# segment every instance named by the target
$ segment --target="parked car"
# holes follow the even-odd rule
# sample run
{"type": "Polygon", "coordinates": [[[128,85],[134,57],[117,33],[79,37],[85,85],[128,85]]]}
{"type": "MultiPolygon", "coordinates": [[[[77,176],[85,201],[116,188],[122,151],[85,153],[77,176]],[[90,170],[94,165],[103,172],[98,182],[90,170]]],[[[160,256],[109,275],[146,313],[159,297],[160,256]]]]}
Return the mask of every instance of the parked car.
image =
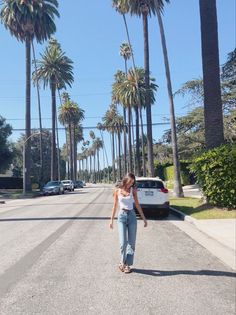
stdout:
{"type": "Polygon", "coordinates": [[[42,191],[43,195],[62,194],[64,194],[64,187],[61,181],[49,181],[44,187],[43,185],[42,191]]]}
{"type": "Polygon", "coordinates": [[[136,177],[136,181],[135,185],[137,189],[137,194],[140,205],[146,215],[151,214],[160,217],[167,217],[169,214],[169,196],[168,189],[165,188],[163,182],[160,178],[156,177],[155,178],[151,177],[136,177]]]}
{"type": "Polygon", "coordinates": [[[61,181],[64,187],[64,190],[74,191],[74,184],[72,180],[63,180],[61,181]]]}
{"type": "Polygon", "coordinates": [[[76,183],[76,187],[74,188],[83,188],[84,186],[83,182],[81,180],[77,180],[76,183]]]}

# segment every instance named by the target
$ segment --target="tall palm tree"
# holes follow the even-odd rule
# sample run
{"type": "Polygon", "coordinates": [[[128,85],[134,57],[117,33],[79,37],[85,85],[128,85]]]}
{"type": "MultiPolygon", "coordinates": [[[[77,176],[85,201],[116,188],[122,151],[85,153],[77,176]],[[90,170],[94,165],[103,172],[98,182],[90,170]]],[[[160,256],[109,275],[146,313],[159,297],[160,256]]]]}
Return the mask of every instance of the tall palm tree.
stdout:
{"type": "Polygon", "coordinates": [[[164,28],[161,15],[162,9],[160,8],[157,0],[155,0],[155,7],[157,15],[160,32],[164,59],[166,73],[167,87],[169,99],[170,116],[171,126],[171,139],[173,156],[174,176],[174,188],[173,192],[176,197],[183,197],[183,191],[181,183],[180,168],[179,158],[178,154],[177,135],[176,128],[175,115],[172,88],[170,72],[168,56],[165,35],[164,28]]]}
{"type": "Polygon", "coordinates": [[[97,155],[97,164],[98,176],[97,176],[99,183],[101,179],[100,178],[100,162],[99,153],[101,148],[103,148],[103,144],[102,140],[98,137],[94,140],[94,147],[96,151],[97,155]]]}
{"type": "MultiPolygon", "coordinates": [[[[127,66],[127,60],[130,59],[131,55],[131,48],[129,44],[130,43],[123,42],[120,46],[120,54],[123,58],[125,63],[125,70],[126,76],[128,71],[127,66]]],[[[127,173],[127,162],[126,164],[127,158],[127,145],[126,128],[126,109],[123,105],[123,116],[125,129],[124,130],[124,173],[127,173]]]]}
{"type": "MultiPolygon", "coordinates": [[[[145,78],[145,82],[146,88],[148,91],[150,82],[149,59],[148,23],[148,16],[156,13],[155,4],[155,0],[113,0],[113,4],[119,13],[124,14],[128,12],[132,15],[137,15],[142,18],[143,24],[144,51],[144,60],[145,78]]],[[[152,121],[151,106],[149,96],[147,93],[145,100],[146,113],[147,125],[148,153],[148,158],[149,174],[154,177],[153,147],[152,130],[152,121]]],[[[169,2],[169,0],[158,0],[158,5],[161,10],[164,6],[164,2],[169,2]]]]}
{"type": "Polygon", "coordinates": [[[24,167],[25,176],[24,191],[31,191],[30,173],[31,145],[30,147],[31,124],[31,44],[34,38],[37,42],[41,43],[49,38],[56,30],[56,26],[54,22],[54,16],[60,17],[57,10],[58,6],[58,0],[40,0],[36,1],[32,0],[25,1],[19,0],[3,0],[3,6],[0,13],[0,17],[1,21],[4,25],[16,39],[25,43],[26,59],[26,84],[25,125],[26,133],[25,138],[28,139],[25,144],[24,160],[25,162],[24,167]]]}
{"type": "Polygon", "coordinates": [[[223,125],[223,115],[221,95],[220,79],[219,56],[218,40],[217,17],[216,0],[199,0],[200,11],[201,29],[202,58],[204,93],[204,106],[205,128],[205,134],[206,146],[208,149],[216,147],[224,142],[223,125]]]}
{"type": "Polygon", "coordinates": [[[57,175],[56,162],[56,150],[55,133],[56,111],[56,91],[57,87],[67,85],[71,86],[74,79],[73,77],[72,64],[73,63],[65,54],[61,49],[59,44],[54,40],[49,43],[43,55],[41,53],[41,60],[37,62],[38,68],[33,74],[33,78],[43,82],[44,89],[47,86],[49,86],[51,90],[52,106],[52,149],[51,172],[51,180],[55,180],[57,175]]]}
{"type": "Polygon", "coordinates": [[[70,145],[69,144],[70,150],[70,176],[72,180],[76,180],[77,167],[77,152],[76,148],[77,146],[78,140],[81,141],[83,137],[82,134],[82,128],[79,124],[79,123],[83,118],[84,120],[84,111],[78,107],[78,106],[75,102],[68,100],[67,102],[63,103],[63,104],[59,109],[59,120],[62,124],[68,128],[69,133],[70,145]]]}
{"type": "MultiPolygon", "coordinates": [[[[156,81],[152,78],[150,79],[149,90],[146,89],[145,78],[145,70],[141,68],[134,69],[130,69],[127,76],[123,81],[118,84],[113,85],[113,92],[124,106],[129,108],[133,107],[135,111],[136,119],[136,164],[137,174],[140,175],[140,155],[139,132],[139,114],[142,119],[141,110],[141,106],[145,103],[146,95],[149,95],[150,104],[153,104],[155,102],[155,98],[154,93],[157,89],[157,85],[154,82],[156,81]],[[136,84],[136,79],[137,81],[138,84],[136,84]]],[[[143,132],[142,134],[142,140],[143,138],[143,132]]],[[[143,153],[143,159],[145,156],[143,153]]]]}

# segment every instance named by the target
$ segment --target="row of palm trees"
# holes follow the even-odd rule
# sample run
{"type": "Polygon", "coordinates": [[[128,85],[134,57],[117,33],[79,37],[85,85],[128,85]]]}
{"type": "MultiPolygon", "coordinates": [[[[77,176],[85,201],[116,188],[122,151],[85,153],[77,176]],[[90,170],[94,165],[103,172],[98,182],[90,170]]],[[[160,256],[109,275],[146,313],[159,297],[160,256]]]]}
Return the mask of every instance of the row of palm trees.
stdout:
{"type": "MultiPolygon", "coordinates": [[[[169,0],[112,0],[113,7],[123,16],[128,42],[121,45],[120,52],[125,62],[125,72],[120,71],[116,73],[112,91],[112,106],[105,115],[100,128],[111,132],[112,143],[116,132],[118,141],[118,152],[120,157],[121,135],[123,131],[124,160],[129,162],[123,166],[123,170],[134,170],[134,160],[136,164],[136,174],[146,174],[145,149],[143,138],[142,109],[146,110],[146,119],[148,174],[154,177],[153,146],[151,106],[155,101],[154,93],[157,87],[150,77],[149,60],[149,47],[148,18],[152,15],[157,16],[161,37],[166,73],[171,121],[171,130],[174,172],[174,195],[182,196],[182,189],[180,183],[180,177],[173,97],[167,51],[162,16],[164,5],[170,2],[169,0]],[[144,63],[143,69],[135,66],[126,19],[126,14],[141,16],[143,25],[144,63]],[[132,125],[132,112],[134,110],[136,130],[136,158],[132,157],[133,146],[131,145],[132,125]],[[123,117],[118,115],[115,121],[110,117],[117,109],[119,103],[123,108],[123,117]],[[141,122],[142,168],[140,164],[139,125],[139,118],[141,122]],[[132,68],[128,70],[127,62],[130,57],[132,61],[132,68]]],[[[31,105],[31,48],[35,39],[37,43],[42,43],[50,38],[56,32],[55,17],[59,17],[58,0],[3,0],[0,15],[1,21],[15,38],[25,43],[26,59],[26,96],[25,100],[26,114],[25,119],[26,139],[24,156],[25,166],[24,164],[26,192],[31,190],[30,177],[30,169],[31,105]]],[[[204,88],[204,101],[206,144],[208,148],[216,146],[223,142],[222,108],[219,83],[219,61],[217,29],[216,0],[199,0],[201,21],[202,49],[204,88]]],[[[40,61],[34,61],[35,67],[33,78],[36,86],[43,82],[44,88],[50,87],[51,92],[52,106],[52,140],[51,179],[57,179],[56,160],[56,92],[71,85],[73,81],[73,63],[65,54],[56,40],[51,39],[40,61]]],[[[60,121],[65,125],[69,143],[68,147],[70,158],[70,178],[76,178],[76,143],[83,138],[80,123],[83,118],[83,114],[76,104],[68,98],[63,100],[60,110],[60,121]],[[76,112],[75,120],[69,123],[72,111],[76,112]],[[79,134],[77,140],[73,140],[77,132],[79,134]]],[[[118,162],[119,168],[119,178],[121,175],[121,162],[118,162]]]]}

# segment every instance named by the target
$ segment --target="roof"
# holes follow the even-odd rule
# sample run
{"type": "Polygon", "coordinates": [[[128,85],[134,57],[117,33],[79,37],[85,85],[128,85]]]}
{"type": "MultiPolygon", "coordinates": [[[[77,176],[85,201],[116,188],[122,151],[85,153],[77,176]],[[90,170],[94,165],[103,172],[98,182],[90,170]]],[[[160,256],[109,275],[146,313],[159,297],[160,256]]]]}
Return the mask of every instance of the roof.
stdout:
{"type": "Polygon", "coordinates": [[[162,181],[161,178],[157,177],[135,177],[136,181],[139,180],[154,180],[152,181],[157,180],[162,181]]]}

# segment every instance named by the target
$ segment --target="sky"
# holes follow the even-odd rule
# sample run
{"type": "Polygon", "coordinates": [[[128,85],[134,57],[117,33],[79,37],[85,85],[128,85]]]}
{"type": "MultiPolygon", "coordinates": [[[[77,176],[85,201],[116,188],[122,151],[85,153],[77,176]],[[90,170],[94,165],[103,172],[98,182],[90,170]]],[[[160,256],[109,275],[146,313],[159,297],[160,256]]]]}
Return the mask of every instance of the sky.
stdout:
{"type": "MultiPolygon", "coordinates": [[[[85,110],[85,118],[83,122],[85,140],[89,139],[88,132],[101,121],[111,102],[111,87],[114,75],[118,69],[124,70],[124,62],[119,53],[119,48],[122,42],[127,41],[125,29],[122,17],[113,9],[111,0],[96,0],[92,1],[78,0],[59,0],[59,7],[60,19],[56,18],[57,33],[53,36],[60,42],[63,51],[74,61],[74,82],[72,88],[66,89],[73,101],[77,102],[80,107],[85,110]]],[[[186,81],[202,76],[199,0],[176,0],[165,6],[163,21],[165,30],[170,66],[173,92],[179,89],[186,81]]],[[[12,37],[8,31],[0,23],[0,113],[14,129],[10,139],[15,142],[22,132],[18,129],[24,129],[25,105],[25,49],[23,44],[12,37]]],[[[152,108],[152,117],[153,123],[166,123],[169,116],[169,109],[163,58],[157,18],[152,16],[149,21],[150,66],[151,76],[155,78],[159,87],[156,96],[156,101],[152,108]]],[[[227,56],[235,47],[235,17],[236,7],[235,0],[217,0],[218,29],[219,43],[220,64],[225,63],[227,56]]],[[[143,68],[143,44],[142,19],[126,16],[136,65],[143,68]]],[[[43,127],[51,128],[51,101],[49,89],[44,90],[42,86],[40,90],[42,107],[43,127]]],[[[36,90],[32,86],[32,102],[31,106],[32,128],[39,128],[36,90]]],[[[182,116],[188,112],[187,100],[181,97],[174,98],[176,117],[182,116]]],[[[168,123],[164,125],[153,125],[153,139],[158,140],[169,127],[168,123]]],[[[47,43],[41,45],[35,43],[36,58],[39,59],[44,50],[47,43]]],[[[104,134],[105,143],[110,161],[110,143],[108,134],[104,134]]],[[[60,147],[65,142],[64,131],[60,129],[59,134],[60,147]]],[[[96,137],[100,136],[99,130],[94,129],[96,137]]]]}

